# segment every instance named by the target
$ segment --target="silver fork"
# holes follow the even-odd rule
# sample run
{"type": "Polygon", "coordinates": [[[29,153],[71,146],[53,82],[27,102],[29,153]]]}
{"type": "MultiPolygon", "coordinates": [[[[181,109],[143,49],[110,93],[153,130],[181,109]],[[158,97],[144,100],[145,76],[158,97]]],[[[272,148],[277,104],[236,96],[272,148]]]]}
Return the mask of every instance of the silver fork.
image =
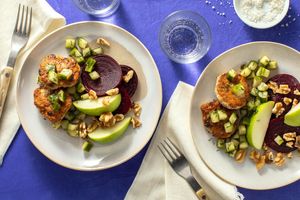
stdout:
{"type": "Polygon", "coordinates": [[[2,69],[0,73],[0,119],[2,114],[10,82],[11,78],[13,74],[13,69],[15,64],[16,58],[20,50],[25,46],[28,41],[31,29],[32,13],[32,8],[29,9],[29,7],[19,4],[16,22],[14,30],[12,37],[11,46],[11,50],[7,64],[7,66],[2,69]]]}
{"type": "Polygon", "coordinates": [[[194,191],[199,200],[204,200],[209,200],[208,199],[204,191],[192,174],[190,166],[186,158],[185,157],[176,146],[169,138],[166,139],[162,141],[158,147],[160,151],[166,159],[170,165],[178,175],[185,179],[194,191]]]}

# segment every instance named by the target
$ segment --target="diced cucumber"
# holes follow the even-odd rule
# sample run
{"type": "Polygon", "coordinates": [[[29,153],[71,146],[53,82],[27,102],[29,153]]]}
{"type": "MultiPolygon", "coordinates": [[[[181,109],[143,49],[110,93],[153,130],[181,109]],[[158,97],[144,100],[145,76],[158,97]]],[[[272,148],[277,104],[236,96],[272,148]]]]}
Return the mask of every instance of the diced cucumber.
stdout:
{"type": "Polygon", "coordinates": [[[220,121],[219,119],[219,115],[218,115],[217,111],[212,111],[210,114],[210,119],[212,123],[216,123],[220,121]]]}
{"type": "Polygon", "coordinates": [[[67,90],[68,93],[71,94],[75,94],[76,93],[76,89],[75,86],[71,86],[73,87],[68,87],[67,90]]]}
{"type": "Polygon", "coordinates": [[[81,56],[79,57],[73,57],[78,64],[80,64],[84,62],[84,58],[81,56]]]}
{"type": "Polygon", "coordinates": [[[224,128],[226,133],[230,133],[234,131],[234,126],[229,122],[228,122],[224,124],[224,128]]]}
{"type": "Polygon", "coordinates": [[[246,68],[247,66],[247,64],[244,64],[240,66],[241,71],[242,70],[246,68]]]}
{"type": "Polygon", "coordinates": [[[76,43],[75,39],[69,38],[70,39],[66,39],[65,43],[65,47],[68,49],[70,49],[74,48],[76,43]]]}
{"type": "Polygon", "coordinates": [[[255,103],[256,102],[252,99],[247,102],[247,107],[249,111],[254,110],[256,108],[255,103]]]}
{"type": "Polygon", "coordinates": [[[69,80],[71,77],[73,73],[71,69],[64,68],[63,70],[62,68],[62,71],[58,73],[58,78],[61,80],[69,80]]]}
{"type": "Polygon", "coordinates": [[[248,143],[246,142],[241,142],[239,145],[239,149],[247,149],[248,147],[248,143]]]}
{"type": "Polygon", "coordinates": [[[236,154],[237,150],[235,150],[228,153],[229,156],[234,158],[236,154]]]}
{"type": "Polygon", "coordinates": [[[246,133],[246,126],[242,124],[240,126],[239,124],[238,131],[239,135],[245,135],[246,133]]]}
{"type": "Polygon", "coordinates": [[[66,115],[64,117],[66,120],[71,121],[75,118],[75,115],[73,113],[70,112],[66,113],[66,115]]]}
{"type": "Polygon", "coordinates": [[[224,148],[225,146],[225,140],[223,139],[217,139],[217,143],[216,143],[218,148],[224,148]]]}
{"type": "Polygon", "coordinates": [[[87,40],[83,39],[85,38],[79,37],[77,39],[77,45],[82,49],[86,48],[88,44],[87,40]]]}
{"type": "Polygon", "coordinates": [[[267,69],[263,67],[259,67],[259,68],[256,73],[256,76],[260,76],[263,77],[268,78],[270,74],[270,70],[267,69]]]}
{"type": "Polygon", "coordinates": [[[252,88],[250,94],[253,96],[257,96],[258,92],[258,89],[256,88],[252,88]]]}
{"type": "Polygon", "coordinates": [[[238,140],[240,136],[238,135],[240,134],[236,133],[232,136],[232,139],[237,139],[238,140]]]}
{"type": "Polygon", "coordinates": [[[93,146],[93,144],[91,142],[85,141],[82,146],[82,148],[85,152],[89,152],[93,146]]]}
{"type": "Polygon", "coordinates": [[[69,121],[67,120],[62,120],[61,122],[61,126],[65,131],[68,127],[69,121]]]}
{"type": "Polygon", "coordinates": [[[70,56],[77,57],[82,57],[82,55],[78,49],[77,48],[73,48],[69,53],[70,56]]]}
{"type": "Polygon", "coordinates": [[[262,99],[268,98],[268,92],[266,91],[262,92],[258,92],[258,96],[262,99]]]}
{"type": "Polygon", "coordinates": [[[100,78],[100,76],[98,72],[97,71],[93,71],[89,73],[89,75],[92,80],[96,80],[100,78]]]}
{"type": "Polygon", "coordinates": [[[61,121],[57,121],[59,122],[52,123],[52,127],[55,129],[59,129],[61,126],[61,121]]]}
{"type": "Polygon", "coordinates": [[[55,72],[56,70],[56,66],[53,64],[47,64],[46,67],[47,72],[52,71],[54,71],[55,72]]]}
{"type": "Polygon", "coordinates": [[[227,75],[227,79],[230,81],[232,81],[235,77],[237,74],[235,70],[233,69],[232,69],[228,71],[227,75]]]}
{"type": "Polygon", "coordinates": [[[237,139],[233,139],[232,138],[231,143],[232,141],[235,147],[235,149],[237,149],[239,145],[240,141],[239,143],[239,138],[237,139]]]}
{"type": "Polygon", "coordinates": [[[81,113],[77,114],[75,118],[80,120],[84,120],[86,118],[86,114],[84,113],[81,113]]]}
{"type": "Polygon", "coordinates": [[[252,61],[249,62],[247,67],[251,70],[253,71],[256,70],[256,69],[258,65],[258,63],[257,62],[252,60],[252,61]]]}
{"type": "Polygon", "coordinates": [[[90,94],[86,93],[81,95],[81,99],[85,100],[83,99],[89,99],[89,95],[90,94]]]}
{"type": "Polygon", "coordinates": [[[260,105],[261,103],[261,98],[256,98],[255,101],[255,105],[256,107],[260,105]]]}
{"type": "Polygon", "coordinates": [[[52,83],[57,84],[58,84],[58,76],[56,72],[52,70],[51,70],[49,71],[48,72],[48,78],[52,83]]]}
{"type": "Polygon", "coordinates": [[[234,124],[238,118],[236,113],[234,112],[230,115],[229,120],[229,122],[232,124],[234,124]]]}
{"type": "MultiPolygon", "coordinates": [[[[79,135],[79,134],[78,130],[71,130],[67,129],[67,132],[70,136],[74,137],[78,137],[79,135]]],[[[68,126],[69,128],[70,123],[68,126]]]]}
{"type": "Polygon", "coordinates": [[[277,61],[270,61],[267,67],[268,69],[273,70],[277,68],[278,66],[278,65],[277,61]]]}
{"type": "Polygon", "coordinates": [[[83,57],[87,57],[91,56],[91,50],[88,46],[87,48],[82,49],[82,53],[83,57]]]}
{"type": "Polygon", "coordinates": [[[235,150],[235,146],[233,142],[231,140],[230,142],[226,142],[225,144],[225,148],[226,152],[231,152],[235,150]]]}
{"type": "Polygon", "coordinates": [[[261,81],[262,83],[262,78],[258,76],[255,76],[253,79],[253,83],[252,87],[255,88],[259,85],[260,85],[261,81]]]}
{"type": "Polygon", "coordinates": [[[103,53],[103,49],[101,47],[97,47],[99,48],[92,49],[92,55],[98,55],[103,53]]]}
{"type": "Polygon", "coordinates": [[[84,92],[85,91],[85,87],[84,86],[81,82],[79,82],[76,87],[77,92],[80,93],[84,92]]]}
{"type": "Polygon", "coordinates": [[[237,96],[243,96],[245,94],[245,90],[244,86],[240,83],[237,84],[232,86],[232,88],[231,88],[233,93],[237,96]]]}
{"type": "Polygon", "coordinates": [[[241,142],[239,143],[246,142],[247,142],[246,137],[246,135],[240,135],[239,141],[241,142]]]}
{"type": "Polygon", "coordinates": [[[267,66],[269,64],[270,60],[267,56],[263,56],[263,57],[259,59],[259,63],[260,63],[265,66],[267,66]]]}
{"type": "Polygon", "coordinates": [[[255,76],[255,71],[250,72],[252,73],[246,78],[249,79],[253,79],[255,76]]]}
{"type": "Polygon", "coordinates": [[[77,130],[79,126],[78,124],[69,123],[68,126],[68,130],[77,130]]]}
{"type": "Polygon", "coordinates": [[[241,109],[240,112],[241,117],[243,117],[247,115],[248,111],[245,109],[241,109]]]}
{"type": "Polygon", "coordinates": [[[217,110],[218,116],[220,121],[221,120],[226,120],[227,118],[228,117],[226,112],[222,110],[217,110]]]}
{"type": "Polygon", "coordinates": [[[247,127],[250,123],[250,119],[248,117],[244,117],[242,120],[242,125],[247,125],[247,127]]]}
{"type": "Polygon", "coordinates": [[[263,103],[267,102],[268,100],[268,96],[265,98],[260,98],[260,102],[263,103]]]}
{"type": "Polygon", "coordinates": [[[94,68],[94,66],[96,62],[96,60],[91,57],[89,57],[86,62],[85,65],[86,63],[85,71],[88,72],[92,72],[94,68]]]}
{"type": "Polygon", "coordinates": [[[258,90],[263,92],[268,90],[268,85],[266,83],[262,82],[257,86],[257,88],[258,90]]]}
{"type": "Polygon", "coordinates": [[[251,74],[251,70],[247,67],[245,68],[241,71],[241,75],[244,77],[247,77],[251,74]]]}
{"type": "Polygon", "coordinates": [[[66,98],[66,94],[65,93],[62,89],[58,91],[60,92],[57,93],[58,98],[61,102],[65,102],[66,98]]]}
{"type": "Polygon", "coordinates": [[[280,145],[284,142],[283,138],[279,135],[277,135],[274,140],[278,145],[280,145]]]}

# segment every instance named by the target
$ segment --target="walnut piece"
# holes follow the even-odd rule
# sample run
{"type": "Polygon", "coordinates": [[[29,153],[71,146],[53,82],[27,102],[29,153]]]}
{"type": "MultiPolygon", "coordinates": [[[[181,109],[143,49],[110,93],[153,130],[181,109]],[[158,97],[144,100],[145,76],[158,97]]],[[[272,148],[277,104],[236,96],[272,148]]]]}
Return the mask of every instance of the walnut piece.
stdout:
{"type": "Polygon", "coordinates": [[[81,122],[79,125],[79,134],[80,138],[84,138],[82,139],[86,138],[88,133],[86,127],[86,123],[85,122],[81,122]]]}
{"type": "Polygon", "coordinates": [[[114,117],[116,121],[117,122],[122,121],[124,119],[124,115],[122,114],[117,114],[115,115],[114,116],[114,117]]]}
{"type": "Polygon", "coordinates": [[[294,142],[288,142],[287,141],[286,146],[290,148],[294,148],[294,142]]]}
{"type": "Polygon", "coordinates": [[[125,75],[122,77],[125,82],[127,83],[132,79],[134,72],[133,70],[129,70],[126,75],[125,75]]]}
{"type": "Polygon", "coordinates": [[[275,94],[278,89],[278,86],[276,82],[270,81],[269,81],[268,85],[267,83],[269,90],[270,88],[273,92],[275,94]]]}
{"type": "Polygon", "coordinates": [[[136,128],[141,126],[142,125],[141,121],[137,118],[136,117],[132,117],[131,121],[133,128],[136,128]]]}
{"type": "Polygon", "coordinates": [[[282,84],[278,86],[280,87],[276,90],[276,93],[283,94],[287,94],[291,92],[291,90],[287,84],[282,84]]]}
{"type": "Polygon", "coordinates": [[[265,155],[261,155],[260,153],[256,151],[252,151],[251,153],[250,151],[250,160],[251,158],[256,165],[257,170],[261,170],[264,167],[265,163],[266,157],[265,155]]]}
{"type": "Polygon", "coordinates": [[[298,103],[298,99],[293,99],[292,105],[293,103],[292,107],[296,106],[298,103]]]}
{"type": "Polygon", "coordinates": [[[100,118],[99,116],[100,125],[104,127],[111,127],[115,125],[116,121],[116,120],[111,112],[107,112],[102,114],[101,114],[100,118]]]}
{"type": "Polygon", "coordinates": [[[135,116],[139,117],[141,113],[142,108],[140,104],[135,102],[134,102],[132,107],[133,109],[133,113],[134,111],[135,116]]]}
{"type": "Polygon", "coordinates": [[[281,167],[285,162],[285,158],[283,154],[281,153],[277,153],[275,158],[274,159],[274,164],[279,167],[281,167]]]}
{"type": "Polygon", "coordinates": [[[287,97],[284,97],[283,101],[285,104],[286,105],[290,105],[288,104],[292,103],[292,99],[287,97]]]}
{"type": "Polygon", "coordinates": [[[276,117],[280,116],[285,110],[282,103],[281,102],[277,102],[274,106],[273,110],[272,108],[272,113],[276,115],[276,117]]]}
{"type": "Polygon", "coordinates": [[[294,141],[296,138],[296,132],[289,132],[284,134],[283,135],[283,139],[286,141],[294,141]]]}
{"type": "Polygon", "coordinates": [[[272,163],[274,159],[274,155],[272,151],[266,151],[265,154],[266,157],[265,162],[268,163],[272,163]]]}
{"type": "Polygon", "coordinates": [[[102,104],[105,106],[109,105],[110,101],[110,98],[106,96],[106,98],[105,96],[102,100],[102,104]]]}
{"type": "Polygon", "coordinates": [[[117,95],[119,92],[119,88],[114,88],[112,89],[111,89],[107,91],[106,90],[106,94],[110,96],[117,95]]]}
{"type": "Polygon", "coordinates": [[[293,157],[292,152],[289,152],[287,155],[288,158],[291,159],[293,157]]]}
{"type": "Polygon", "coordinates": [[[109,47],[110,47],[110,44],[106,39],[102,38],[98,38],[96,42],[98,44],[102,46],[109,47]]]}
{"type": "Polygon", "coordinates": [[[93,99],[91,100],[96,99],[98,98],[96,92],[93,90],[89,90],[88,95],[89,95],[89,99],[93,99]]]}
{"type": "Polygon", "coordinates": [[[237,151],[235,155],[235,160],[240,163],[242,163],[245,159],[246,154],[246,150],[242,149],[241,149],[237,151]]]}
{"type": "Polygon", "coordinates": [[[97,127],[98,129],[99,123],[98,121],[95,121],[93,122],[87,126],[87,132],[89,133],[93,132],[97,127]]]}
{"type": "Polygon", "coordinates": [[[298,136],[296,136],[295,146],[294,144],[294,146],[299,149],[297,150],[300,150],[300,135],[298,136]]]}
{"type": "Polygon", "coordinates": [[[293,94],[298,95],[300,95],[300,91],[297,89],[293,91],[293,94]]]}

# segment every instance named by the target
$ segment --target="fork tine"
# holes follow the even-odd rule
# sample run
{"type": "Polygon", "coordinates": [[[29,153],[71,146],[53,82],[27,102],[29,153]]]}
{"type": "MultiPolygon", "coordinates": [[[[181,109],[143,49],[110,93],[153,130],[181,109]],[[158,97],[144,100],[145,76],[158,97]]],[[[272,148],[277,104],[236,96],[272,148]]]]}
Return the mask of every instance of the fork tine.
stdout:
{"type": "Polygon", "coordinates": [[[28,16],[29,12],[28,11],[28,6],[26,6],[26,11],[25,22],[23,32],[23,34],[25,34],[26,36],[27,32],[28,20],[28,16]]]}
{"type": "Polygon", "coordinates": [[[172,161],[172,160],[169,156],[169,154],[165,153],[165,152],[160,146],[159,144],[158,147],[160,151],[169,163],[173,162],[172,161]]]}
{"type": "Polygon", "coordinates": [[[25,7],[23,4],[22,8],[21,21],[19,29],[19,33],[22,34],[23,34],[22,29],[23,31],[23,25],[24,15],[24,11],[25,7]]]}
{"type": "Polygon", "coordinates": [[[29,35],[31,31],[32,15],[32,6],[30,9],[29,23],[28,31],[26,36],[30,36],[29,35]]]}
{"type": "Polygon", "coordinates": [[[14,32],[17,32],[19,23],[19,19],[20,11],[21,4],[19,4],[18,9],[17,17],[16,20],[14,32]]]}
{"type": "Polygon", "coordinates": [[[167,144],[170,144],[169,147],[172,148],[170,147],[171,145],[174,153],[175,151],[178,156],[182,156],[182,154],[180,150],[178,148],[172,141],[173,140],[168,139],[170,138],[168,136],[166,140],[170,143],[167,144]]]}

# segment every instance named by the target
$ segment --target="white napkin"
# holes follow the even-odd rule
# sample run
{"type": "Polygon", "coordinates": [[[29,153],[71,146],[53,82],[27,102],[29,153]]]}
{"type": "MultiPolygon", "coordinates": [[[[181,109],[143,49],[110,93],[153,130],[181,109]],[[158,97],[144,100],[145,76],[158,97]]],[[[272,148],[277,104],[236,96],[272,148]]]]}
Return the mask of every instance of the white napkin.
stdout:
{"type": "Polygon", "coordinates": [[[30,51],[33,46],[43,37],[47,34],[59,27],[65,25],[65,20],[63,16],[54,11],[52,7],[44,0],[1,0],[1,4],[0,11],[1,15],[0,20],[1,27],[0,36],[0,42],[1,46],[0,51],[0,64],[1,68],[6,66],[10,51],[12,34],[15,24],[19,2],[25,5],[31,6],[33,11],[32,26],[30,37],[28,42],[24,49],[20,53],[16,60],[14,77],[13,77],[5,104],[5,108],[0,123],[0,165],[2,164],[3,158],[8,148],[20,125],[16,109],[16,104],[15,100],[16,96],[16,87],[17,77],[23,63],[26,57],[30,51]]]}
{"type": "Polygon", "coordinates": [[[198,180],[210,199],[211,200],[240,200],[244,199],[243,195],[237,192],[237,188],[223,181],[212,172],[208,168],[201,159],[198,154],[193,142],[192,136],[189,130],[189,122],[188,109],[190,104],[190,100],[192,96],[193,87],[182,82],[179,82],[163,114],[137,175],[124,200],[157,200],[161,199],[172,200],[196,200],[197,198],[192,190],[184,180],[174,172],[158,150],[157,145],[167,136],[177,144],[192,165],[194,169],[193,171],[196,179],[198,180]]]}

